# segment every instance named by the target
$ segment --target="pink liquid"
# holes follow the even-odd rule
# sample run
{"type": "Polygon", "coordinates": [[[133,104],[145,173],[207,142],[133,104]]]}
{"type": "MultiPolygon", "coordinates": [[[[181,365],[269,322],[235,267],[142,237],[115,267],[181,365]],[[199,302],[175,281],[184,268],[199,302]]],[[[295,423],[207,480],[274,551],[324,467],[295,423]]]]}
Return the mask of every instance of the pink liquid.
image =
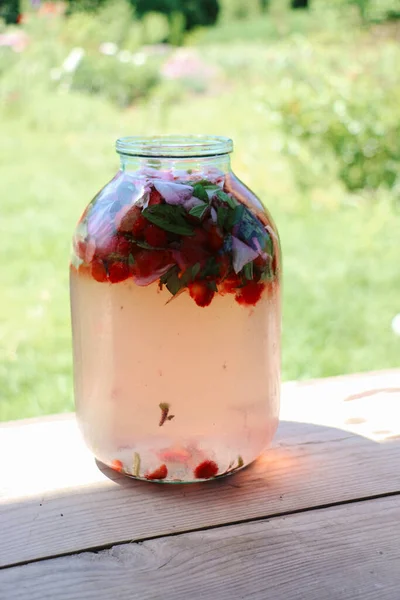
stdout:
{"type": "Polygon", "coordinates": [[[171,294],[164,288],[161,292],[156,283],[140,288],[131,279],[117,284],[100,283],[71,267],[71,297],[74,335],[75,389],[78,418],[87,444],[97,458],[108,465],[121,460],[123,472],[142,478],[164,464],[169,472],[164,481],[195,481],[195,468],[204,461],[214,461],[218,467],[218,475],[241,467],[251,462],[269,445],[278,425],[280,356],[280,312],[279,287],[277,283],[267,289],[254,307],[239,305],[231,294],[225,295],[216,294],[209,307],[198,307],[186,291],[171,301],[171,294]],[[161,415],[160,402],[169,404],[168,419],[160,426],[161,415]]]}

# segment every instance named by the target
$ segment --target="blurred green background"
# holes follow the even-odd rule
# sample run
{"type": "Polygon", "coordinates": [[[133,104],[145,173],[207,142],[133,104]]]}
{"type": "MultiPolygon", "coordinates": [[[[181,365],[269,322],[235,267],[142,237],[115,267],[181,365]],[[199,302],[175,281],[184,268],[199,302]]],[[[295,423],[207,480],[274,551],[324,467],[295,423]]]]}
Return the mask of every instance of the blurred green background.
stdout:
{"type": "Polygon", "coordinates": [[[118,161],[112,145],[120,135],[163,133],[203,133],[227,135],[235,139],[234,169],[260,196],[272,212],[281,232],[284,262],[283,378],[288,379],[316,377],[399,366],[400,335],[392,321],[400,311],[400,20],[400,0],[292,0],[76,0],[59,2],[0,0],[0,171],[2,280],[0,302],[0,419],[7,420],[73,409],[71,352],[68,286],[68,264],[71,235],[77,218],[93,195],[117,171],[118,161]]]}

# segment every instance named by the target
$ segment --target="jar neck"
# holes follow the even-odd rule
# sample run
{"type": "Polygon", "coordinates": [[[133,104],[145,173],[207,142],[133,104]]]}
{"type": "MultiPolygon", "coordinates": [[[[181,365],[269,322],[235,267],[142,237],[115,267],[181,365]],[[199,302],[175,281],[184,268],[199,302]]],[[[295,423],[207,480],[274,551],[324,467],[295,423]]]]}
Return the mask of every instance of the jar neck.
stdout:
{"type": "Polygon", "coordinates": [[[144,168],[150,168],[165,171],[206,171],[210,169],[215,168],[225,173],[231,172],[230,158],[229,154],[225,154],[213,156],[195,157],[143,157],[120,154],[120,167],[123,172],[134,172],[144,168]]]}

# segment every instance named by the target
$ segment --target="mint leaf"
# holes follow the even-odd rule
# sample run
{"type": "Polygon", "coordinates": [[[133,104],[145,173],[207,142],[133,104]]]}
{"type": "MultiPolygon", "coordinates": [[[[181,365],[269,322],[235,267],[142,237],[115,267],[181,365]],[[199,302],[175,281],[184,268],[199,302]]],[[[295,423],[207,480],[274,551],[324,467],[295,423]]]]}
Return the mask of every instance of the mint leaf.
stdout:
{"type": "Polygon", "coordinates": [[[135,240],[136,245],[145,249],[151,250],[155,250],[160,249],[153,246],[152,246],[146,242],[145,241],[135,240]]]}
{"type": "Polygon", "coordinates": [[[165,284],[169,292],[174,296],[178,293],[183,286],[181,280],[178,276],[178,270],[176,266],[172,267],[160,280],[161,282],[165,284]]]}
{"type": "Polygon", "coordinates": [[[181,235],[193,235],[194,231],[193,227],[186,221],[185,217],[186,213],[182,207],[165,204],[160,204],[151,206],[150,206],[142,211],[142,215],[150,222],[169,232],[181,235]]]}
{"type": "Polygon", "coordinates": [[[208,204],[202,204],[204,205],[199,205],[192,208],[189,212],[189,214],[197,218],[202,219],[206,212],[208,208],[208,204]]]}
{"type": "Polygon", "coordinates": [[[253,262],[249,262],[251,263],[247,263],[243,268],[243,274],[246,279],[250,281],[253,279],[253,262]]]}
{"type": "Polygon", "coordinates": [[[217,223],[220,228],[220,229],[224,229],[225,225],[229,212],[228,208],[227,208],[223,206],[218,206],[217,209],[217,223]]]}
{"type": "Polygon", "coordinates": [[[196,183],[194,186],[192,194],[195,197],[205,202],[208,202],[208,196],[206,191],[201,183],[196,183]]]}
{"type": "Polygon", "coordinates": [[[196,277],[200,271],[201,268],[200,263],[195,263],[195,264],[185,270],[180,279],[180,283],[181,287],[185,287],[196,278],[196,277]]]}
{"type": "Polygon", "coordinates": [[[216,192],[216,197],[220,200],[226,203],[233,209],[238,205],[238,203],[234,198],[230,196],[226,193],[220,190],[221,191],[216,192]]]}
{"type": "Polygon", "coordinates": [[[128,257],[128,262],[129,266],[133,266],[135,262],[133,255],[130,253],[128,257]]]}
{"type": "Polygon", "coordinates": [[[241,221],[244,213],[245,209],[244,205],[240,204],[236,205],[234,209],[229,211],[229,214],[227,220],[226,218],[225,226],[227,230],[227,231],[231,231],[233,227],[241,221]]]}

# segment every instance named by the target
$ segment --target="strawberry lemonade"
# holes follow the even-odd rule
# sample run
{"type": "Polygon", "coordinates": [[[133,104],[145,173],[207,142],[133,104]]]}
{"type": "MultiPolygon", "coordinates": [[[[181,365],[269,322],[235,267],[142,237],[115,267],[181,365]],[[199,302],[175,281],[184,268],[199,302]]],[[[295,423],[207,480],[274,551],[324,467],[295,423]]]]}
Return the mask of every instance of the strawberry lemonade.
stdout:
{"type": "Polygon", "coordinates": [[[132,477],[159,482],[193,482],[231,474],[253,461],[269,445],[278,425],[280,373],[280,255],[278,237],[270,217],[256,197],[234,176],[229,167],[230,140],[223,138],[124,138],[116,144],[122,159],[122,170],[91,202],[76,227],[70,271],[76,405],[78,418],[87,445],[101,462],[132,477]]]}

